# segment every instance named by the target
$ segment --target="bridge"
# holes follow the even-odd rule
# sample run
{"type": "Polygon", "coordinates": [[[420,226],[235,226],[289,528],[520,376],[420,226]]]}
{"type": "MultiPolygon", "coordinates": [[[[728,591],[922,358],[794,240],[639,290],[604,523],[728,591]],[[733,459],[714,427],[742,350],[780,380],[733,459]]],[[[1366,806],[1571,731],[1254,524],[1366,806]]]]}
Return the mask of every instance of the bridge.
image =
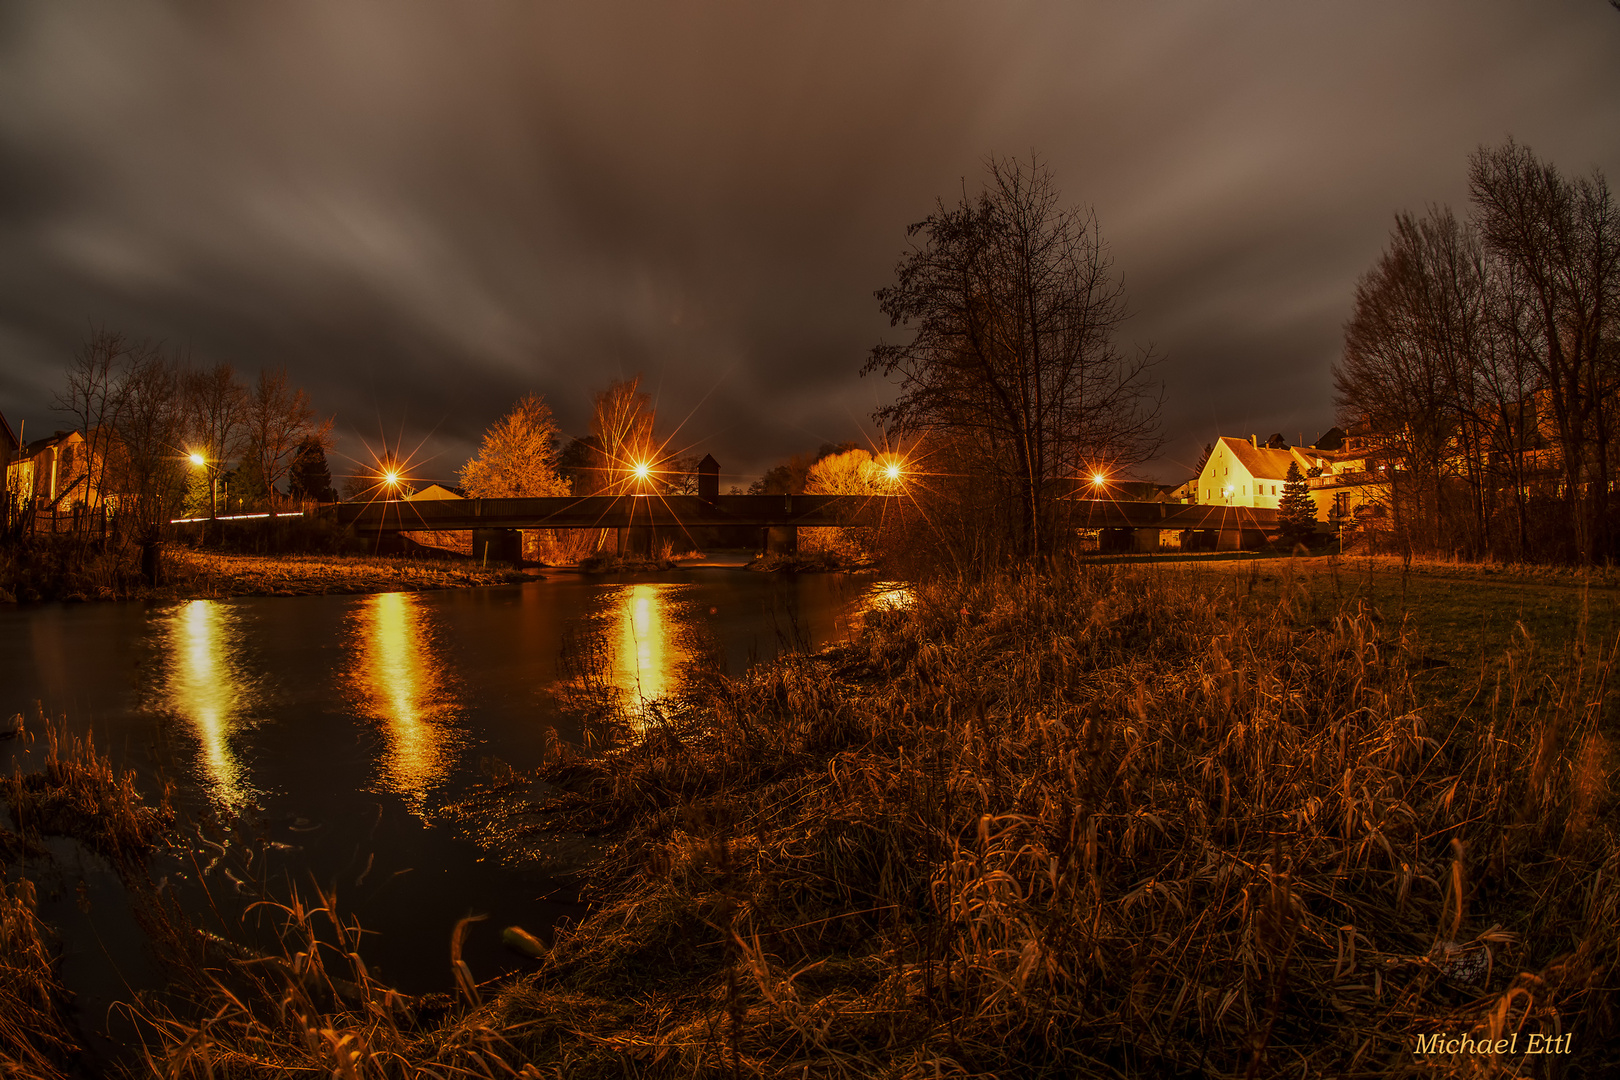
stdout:
{"type": "MultiPolygon", "coordinates": [[[[878,526],[888,514],[899,513],[905,496],[801,495],[640,495],[490,499],[392,500],[339,505],[338,520],[368,534],[441,531],[472,531],[475,554],[504,559],[520,548],[520,530],[572,528],[616,529],[619,554],[648,551],[657,532],[678,536],[695,529],[721,527],[759,528],[763,551],[796,551],[798,527],[878,526]]],[[[1265,532],[1276,531],[1277,511],[1253,508],[1076,498],[1067,501],[1073,513],[1070,523],[1074,528],[1098,530],[1104,550],[1159,550],[1161,532],[1192,533],[1197,546],[1226,550],[1257,545],[1265,532]]]]}

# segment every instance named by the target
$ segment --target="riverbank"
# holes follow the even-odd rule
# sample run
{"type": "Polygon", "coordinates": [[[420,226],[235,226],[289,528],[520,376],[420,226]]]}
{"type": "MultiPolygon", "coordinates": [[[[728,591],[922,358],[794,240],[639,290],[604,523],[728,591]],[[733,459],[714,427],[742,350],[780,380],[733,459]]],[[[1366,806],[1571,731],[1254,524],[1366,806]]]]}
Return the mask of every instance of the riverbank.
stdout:
{"type": "Polygon", "coordinates": [[[151,599],[216,599],[240,596],[269,596],[416,591],[508,584],[532,579],[537,575],[504,568],[486,568],[470,562],[414,559],[394,556],[328,555],[294,555],[260,556],[175,548],[166,552],[168,581],[150,592],[151,599]]]}
{"type": "MultiPolygon", "coordinates": [[[[1448,608],[1491,605],[1488,581],[1437,578],[1425,596],[1388,579],[1294,573],[1278,561],[1252,572],[1076,569],[1052,577],[920,590],[914,606],[876,619],[860,643],[733,682],[622,755],[556,766],[547,776],[572,791],[554,807],[556,825],[614,836],[591,920],[561,938],[534,979],[499,996],[499,1016],[548,1019],[526,1050],[549,1062],[574,1054],[574,1074],[936,1075],[1476,1075],[1473,1058],[1414,1052],[1416,1036],[1441,1031],[1491,1038],[1580,1031],[1559,1067],[1598,1076],[1620,1065],[1620,1055],[1601,1037],[1620,1005],[1620,896],[1596,885],[1620,869],[1613,734],[1620,706],[1606,690],[1616,662],[1616,613],[1564,590],[1538,621],[1514,617],[1545,599],[1498,596],[1502,616],[1457,650],[1448,639],[1448,608]]],[[[1503,1068],[1541,1076],[1545,1062],[1521,1056],[1503,1068]]]]}
{"type": "Polygon", "coordinates": [[[0,553],[0,603],[58,600],[73,602],[100,600],[182,600],[238,597],[417,591],[497,585],[533,579],[537,574],[480,566],[469,561],[358,555],[262,555],[222,552],[174,545],[163,547],[160,584],[150,585],[137,570],[138,555],[131,551],[106,551],[89,544],[39,543],[0,553]]]}
{"type": "Polygon", "coordinates": [[[870,613],[861,639],[812,657],[790,656],[734,680],[702,679],[687,698],[656,711],[640,744],[599,758],[558,747],[536,775],[491,775],[488,799],[505,799],[511,827],[492,830],[511,848],[577,845],[605,851],[588,875],[591,915],[554,931],[528,977],[479,987],[458,960],[465,924],[450,933],[453,997],[402,999],[371,979],[327,898],[286,909],[287,956],[226,959],[152,1030],[153,1071],[160,1075],[279,1075],[292,1068],[380,1075],[405,1063],[450,1074],[566,1076],[1131,1076],[1550,1075],[1550,1059],[1522,1055],[1531,1035],[1575,1033],[1558,1070],[1604,1076],[1620,1058],[1601,1036],[1620,1010],[1620,894],[1598,886],[1620,872],[1613,679],[1620,623],[1610,597],[1434,576],[1421,589],[1388,573],[1273,561],[1198,570],[1077,566],[1046,577],[918,588],[909,605],[870,613]],[[1519,1038],[1520,1053],[1495,1063],[1415,1049],[1418,1035],[1519,1038]],[[1493,615],[1461,646],[1447,618],[1463,611],[1493,615]],[[307,948],[311,925],[342,948],[307,948]]]}

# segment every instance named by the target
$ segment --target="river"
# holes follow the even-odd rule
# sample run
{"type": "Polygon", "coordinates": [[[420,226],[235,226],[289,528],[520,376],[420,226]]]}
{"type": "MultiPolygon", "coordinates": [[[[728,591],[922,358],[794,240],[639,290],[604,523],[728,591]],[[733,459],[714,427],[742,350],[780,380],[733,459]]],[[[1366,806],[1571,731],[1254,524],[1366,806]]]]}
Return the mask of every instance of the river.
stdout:
{"type": "Polygon", "coordinates": [[[412,593],[251,598],[159,604],[122,603],[0,607],[0,715],[52,716],[76,731],[89,730],[118,766],[135,769],[148,793],[164,778],[174,782],[188,844],[167,852],[153,866],[197,914],[224,933],[255,898],[284,900],[296,887],[307,900],[317,883],[369,931],[363,951],[377,976],[411,992],[449,989],[448,939],[455,921],[470,914],[489,916],[470,932],[465,956],[479,979],[493,977],[518,963],[498,943],[504,925],[542,926],[580,911],[557,880],[507,863],[446,819],[443,809],[503,766],[526,770],[542,762],[549,740],[586,748],[594,742],[586,703],[617,695],[620,738],[632,738],[650,703],[678,692],[693,662],[716,663],[732,675],[791,648],[816,648],[849,634],[863,613],[892,587],[840,575],[776,576],[719,568],[699,568],[652,577],[606,579],[563,573],[518,586],[412,593]]]}

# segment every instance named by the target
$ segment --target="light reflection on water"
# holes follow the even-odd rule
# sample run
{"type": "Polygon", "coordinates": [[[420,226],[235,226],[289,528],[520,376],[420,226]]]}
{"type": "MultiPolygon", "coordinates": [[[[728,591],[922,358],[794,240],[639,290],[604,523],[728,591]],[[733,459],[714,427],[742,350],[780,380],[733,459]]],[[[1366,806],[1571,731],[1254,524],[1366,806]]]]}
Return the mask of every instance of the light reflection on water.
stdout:
{"type": "MultiPolygon", "coordinates": [[[[119,767],[139,768],[155,792],[159,777],[176,777],[182,804],[238,812],[277,845],[251,872],[343,883],[355,916],[377,934],[365,955],[414,993],[446,988],[442,950],[422,950],[424,928],[449,928],[472,907],[492,917],[468,936],[468,961],[480,978],[510,962],[499,928],[534,918],[539,885],[468,842],[444,807],[481,781],[474,767],[486,753],[527,771],[552,758],[553,738],[588,747],[588,715],[558,708],[552,690],[575,678],[564,659],[571,644],[589,638],[595,674],[613,690],[633,728],[648,711],[645,702],[681,693],[694,657],[713,657],[720,670],[735,675],[792,647],[816,648],[856,633],[861,611],[904,601],[904,588],[824,575],[790,577],[698,568],[661,580],[612,581],[561,574],[522,586],[397,595],[250,598],[172,605],[0,605],[0,717],[39,708],[67,717],[76,733],[92,727],[119,767]]],[[[0,741],[0,768],[9,771],[21,740],[0,741]]],[[[216,871],[209,882],[235,899],[216,871]]]]}
{"type": "Polygon", "coordinates": [[[679,688],[681,668],[690,660],[690,651],[673,630],[678,618],[670,601],[684,586],[668,583],[637,583],[618,587],[606,607],[606,614],[616,625],[616,646],[612,660],[612,680],[626,704],[633,728],[638,735],[644,732],[648,703],[670,696],[679,688]]]}
{"type": "Polygon", "coordinates": [[[915,599],[913,588],[903,583],[889,582],[875,582],[861,599],[854,613],[859,617],[876,610],[902,610],[911,606],[915,599]]]}
{"type": "Polygon", "coordinates": [[[423,811],[427,793],[448,778],[460,743],[459,733],[452,727],[460,712],[453,681],[435,643],[431,618],[416,594],[392,593],[368,597],[351,616],[347,640],[353,656],[346,674],[351,698],[358,714],[381,723],[386,747],[376,769],[382,789],[401,795],[416,814],[423,811]]]}
{"type": "Polygon", "coordinates": [[[241,759],[232,743],[232,736],[247,723],[254,696],[250,680],[243,674],[238,656],[241,635],[235,610],[216,601],[194,600],[180,607],[159,632],[167,645],[165,675],[161,685],[161,707],[188,722],[199,743],[201,774],[213,800],[231,809],[243,807],[254,794],[241,759]]]}

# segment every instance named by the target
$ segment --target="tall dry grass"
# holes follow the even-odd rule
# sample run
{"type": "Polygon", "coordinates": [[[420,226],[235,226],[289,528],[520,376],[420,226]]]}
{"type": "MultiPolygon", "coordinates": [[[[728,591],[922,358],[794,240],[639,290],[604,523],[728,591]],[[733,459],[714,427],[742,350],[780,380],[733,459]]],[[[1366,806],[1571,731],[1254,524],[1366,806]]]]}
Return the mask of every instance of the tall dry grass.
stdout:
{"type": "Polygon", "coordinates": [[[139,544],[117,535],[104,539],[69,534],[55,535],[43,534],[25,538],[12,537],[0,538],[0,602],[52,600],[120,599],[138,595],[147,584],[141,573],[139,544]]]}
{"type": "Polygon", "coordinates": [[[11,1080],[58,1080],[69,1075],[77,1056],[76,1039],[62,1019],[68,998],[54,970],[48,930],[37,917],[36,889],[26,878],[9,885],[0,877],[0,1074],[11,1080]]]}
{"type": "MultiPolygon", "coordinates": [[[[110,759],[96,750],[92,733],[75,735],[62,724],[46,719],[41,726],[46,751],[42,769],[24,775],[18,763],[10,777],[0,776],[0,796],[24,838],[58,834],[78,839],[123,866],[147,852],[159,835],[175,820],[170,788],[165,787],[155,805],[148,805],[137,789],[135,774],[115,768],[110,759]]],[[[29,746],[37,737],[30,728],[22,737],[29,746]]]]}
{"type": "Polygon", "coordinates": [[[613,837],[588,920],[560,931],[533,975],[499,987],[478,986],[459,958],[462,924],[451,932],[446,999],[408,1001],[372,981],[332,896],[274,907],[282,944],[273,956],[216,945],[184,1005],[148,1010],[147,1070],[159,1076],[895,1077],[1246,1076],[1606,1076],[1620,1067],[1612,1033],[1620,1027],[1620,858],[1614,778],[1616,643],[1588,638],[1541,643],[1522,633],[1456,697],[1436,693],[1411,628],[1295,584],[1262,599],[1241,579],[1074,566],[1041,576],[920,587],[910,607],[870,613],[862,639],[818,657],[790,656],[737,680],[697,680],[693,698],[647,711],[641,741],[596,759],[559,749],[546,777],[563,788],[544,828],[613,837]],[[1439,1032],[1493,1036],[1575,1032],[1571,1053],[1557,1058],[1453,1058],[1415,1053],[1415,1036],[1439,1032]]]}
{"type": "Polygon", "coordinates": [[[466,919],[451,932],[450,966],[464,999],[413,999],[374,980],[360,954],[361,928],[340,915],[335,897],[317,890],[318,904],[307,905],[295,894],[287,904],[257,904],[275,919],[278,949],[262,954],[214,937],[207,940],[202,962],[190,966],[186,981],[168,1001],[145,1003],[131,1011],[144,1035],[141,1059],[145,1075],[168,1078],[276,1077],[306,1075],[355,1080],[390,1077],[497,1077],[534,1076],[504,1032],[474,1011],[482,993],[459,956],[466,919]]]}
{"type": "Polygon", "coordinates": [[[725,687],[614,757],[556,765],[550,777],[571,787],[559,826],[613,830],[620,838],[596,915],[560,940],[537,978],[497,999],[504,1021],[549,1017],[523,1046],[549,1075],[1152,1076],[1540,1075],[1547,1061],[1453,1060],[1413,1054],[1417,1033],[1582,1032],[1558,1067],[1596,1076],[1620,1063],[1604,1032],[1617,1031],[1620,894],[1613,772],[1615,643],[1580,641],[1547,648],[1522,637],[1459,702],[1432,699],[1409,631],[1296,588],[1260,606],[1242,587],[1209,589],[1198,578],[1074,568],[1053,575],[924,589],[908,611],[875,616],[863,641],[820,659],[788,659],[725,687]]]}

